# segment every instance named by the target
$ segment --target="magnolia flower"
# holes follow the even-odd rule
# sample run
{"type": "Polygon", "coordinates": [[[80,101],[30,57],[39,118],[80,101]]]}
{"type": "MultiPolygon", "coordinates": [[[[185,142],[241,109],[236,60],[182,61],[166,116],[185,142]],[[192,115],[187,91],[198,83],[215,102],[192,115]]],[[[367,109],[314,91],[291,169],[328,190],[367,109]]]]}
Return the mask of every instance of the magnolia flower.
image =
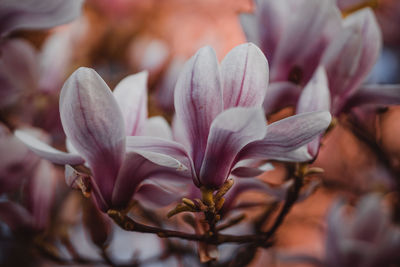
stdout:
{"type": "Polygon", "coordinates": [[[247,40],[259,45],[266,56],[270,65],[270,78],[272,83],[279,82],[277,85],[281,90],[285,90],[295,84],[300,85],[305,85],[311,77],[320,63],[320,60],[324,51],[327,46],[334,38],[340,27],[340,12],[335,5],[334,1],[328,0],[302,0],[298,1],[288,0],[274,1],[276,0],[260,0],[256,2],[255,14],[241,14],[241,23],[247,38],[247,40]]]}
{"type": "Polygon", "coordinates": [[[340,266],[347,267],[367,267],[394,266],[400,262],[400,258],[398,254],[400,246],[400,229],[390,223],[390,216],[386,209],[381,205],[381,198],[376,195],[372,194],[363,197],[355,208],[354,214],[350,216],[344,212],[343,202],[339,201],[334,204],[329,213],[325,246],[325,256],[321,259],[305,255],[290,256],[288,260],[297,262],[301,261],[308,262],[315,266],[332,267],[340,266]]]}
{"type": "Polygon", "coordinates": [[[58,92],[61,87],[70,68],[74,57],[74,48],[81,42],[83,35],[87,33],[87,22],[82,19],[75,22],[65,27],[58,29],[46,39],[40,51],[38,51],[28,42],[22,39],[15,38],[4,41],[0,44],[0,108],[4,108],[13,105],[20,100],[22,96],[43,93],[58,92]],[[57,62],[54,61],[54,57],[57,57],[57,62]]]}
{"type": "MultiPolygon", "coordinates": [[[[237,163],[243,160],[252,159],[274,159],[294,161],[305,161],[310,159],[308,154],[301,149],[297,149],[309,142],[328,127],[331,119],[329,112],[318,112],[301,114],[267,125],[263,110],[261,109],[268,82],[268,63],[260,49],[250,43],[238,46],[228,53],[219,67],[215,53],[211,47],[205,47],[199,50],[185,65],[176,85],[175,92],[176,127],[175,131],[179,133],[180,140],[188,150],[189,158],[193,181],[197,187],[219,188],[225,181],[231,173],[235,173],[237,163]]],[[[242,170],[247,167],[237,165],[242,170]]]]}
{"type": "MultiPolygon", "coordinates": [[[[15,135],[21,139],[29,148],[40,156],[55,163],[61,164],[78,165],[86,162],[91,171],[91,184],[98,206],[104,211],[113,208],[123,208],[128,205],[133,195],[138,189],[141,182],[152,175],[161,175],[177,169],[185,170],[185,166],[172,157],[153,151],[141,151],[132,146],[127,146],[126,135],[134,135],[146,130],[147,115],[146,72],[130,76],[121,81],[114,91],[114,96],[106,84],[94,70],[86,68],[78,68],[65,83],[61,91],[60,100],[60,114],[63,128],[68,140],[71,153],[59,151],[35,139],[22,131],[16,131],[15,135]]],[[[164,139],[143,137],[139,138],[141,143],[154,140],[159,141],[164,139]]],[[[165,126],[161,120],[149,122],[150,125],[160,125],[165,126]]],[[[136,136],[130,136],[134,143],[136,136]]],[[[160,133],[164,131],[162,127],[160,133]]]]}
{"type": "Polygon", "coordinates": [[[21,204],[7,200],[3,201],[0,201],[0,219],[4,222],[14,231],[40,231],[45,229],[48,225],[53,201],[55,194],[56,178],[57,178],[52,165],[48,162],[42,160],[32,172],[31,177],[27,177],[27,182],[23,188],[23,196],[24,198],[21,204]]]}
{"type": "MultiPolygon", "coordinates": [[[[369,84],[363,85],[372,69],[380,52],[381,44],[381,34],[374,15],[370,8],[365,8],[346,17],[342,22],[342,26],[340,31],[330,43],[323,54],[319,62],[325,69],[328,77],[328,85],[330,92],[330,110],[333,115],[338,115],[343,112],[347,112],[356,106],[373,105],[395,105],[400,103],[400,85],[387,85],[369,84]]],[[[264,105],[266,112],[269,113],[286,106],[295,105],[301,92],[301,86],[292,85],[283,87],[278,84],[274,84],[268,93],[264,105]]]]}
{"type": "Polygon", "coordinates": [[[363,85],[377,60],[382,44],[381,32],[377,23],[375,16],[370,8],[365,8],[350,15],[343,20],[341,32],[335,40],[330,44],[321,61],[327,72],[332,101],[331,108],[332,113],[336,115],[342,112],[345,112],[356,106],[365,105],[395,105],[400,103],[400,85],[381,85],[371,84],[363,85]]]}
{"type": "Polygon", "coordinates": [[[0,37],[3,37],[12,31],[20,29],[44,29],[49,28],[69,22],[76,18],[80,15],[83,2],[83,0],[21,0],[17,1],[11,0],[0,0],[0,37]]]}

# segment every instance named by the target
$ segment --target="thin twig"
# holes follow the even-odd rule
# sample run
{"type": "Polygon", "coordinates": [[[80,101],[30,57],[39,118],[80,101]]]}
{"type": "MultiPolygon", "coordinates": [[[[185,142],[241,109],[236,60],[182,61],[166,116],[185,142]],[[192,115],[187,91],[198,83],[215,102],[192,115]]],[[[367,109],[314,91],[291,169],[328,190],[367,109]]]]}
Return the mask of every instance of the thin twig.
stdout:
{"type": "Polygon", "coordinates": [[[289,213],[292,207],[296,202],[299,196],[301,188],[302,188],[303,184],[303,176],[301,172],[302,171],[296,173],[294,176],[294,183],[287,194],[286,199],[282,208],[280,212],[276,218],[273,225],[271,227],[265,234],[265,240],[269,240],[275,233],[281,225],[286,217],[289,213]]]}
{"type": "Polygon", "coordinates": [[[177,231],[164,229],[162,228],[145,225],[137,222],[125,215],[117,211],[113,210],[109,210],[108,213],[111,218],[123,229],[128,231],[132,231],[146,233],[150,233],[157,234],[161,238],[179,238],[187,240],[195,241],[199,241],[211,244],[234,243],[250,243],[248,242],[260,243],[265,241],[263,235],[246,235],[240,236],[220,234],[216,235],[217,236],[191,234],[177,231]]]}

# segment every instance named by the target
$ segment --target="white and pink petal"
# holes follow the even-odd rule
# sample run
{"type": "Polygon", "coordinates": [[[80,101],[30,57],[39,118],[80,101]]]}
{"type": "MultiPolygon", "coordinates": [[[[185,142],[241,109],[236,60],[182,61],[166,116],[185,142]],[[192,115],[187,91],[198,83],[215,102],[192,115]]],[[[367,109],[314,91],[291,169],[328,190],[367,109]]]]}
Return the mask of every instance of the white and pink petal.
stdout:
{"type": "Polygon", "coordinates": [[[262,108],[238,108],[229,109],[218,115],[213,122],[211,127],[204,159],[199,175],[201,184],[213,188],[218,188],[225,182],[237,161],[237,156],[241,149],[250,143],[263,138],[266,132],[266,120],[262,108]]]}
{"type": "Polygon", "coordinates": [[[92,171],[94,179],[102,195],[106,202],[110,203],[114,185],[125,154],[125,129],[123,117],[120,109],[110,89],[102,79],[93,69],[85,68],[78,68],[65,83],[61,91],[60,100],[60,115],[64,131],[67,137],[73,146],[87,161],[92,171]]]}

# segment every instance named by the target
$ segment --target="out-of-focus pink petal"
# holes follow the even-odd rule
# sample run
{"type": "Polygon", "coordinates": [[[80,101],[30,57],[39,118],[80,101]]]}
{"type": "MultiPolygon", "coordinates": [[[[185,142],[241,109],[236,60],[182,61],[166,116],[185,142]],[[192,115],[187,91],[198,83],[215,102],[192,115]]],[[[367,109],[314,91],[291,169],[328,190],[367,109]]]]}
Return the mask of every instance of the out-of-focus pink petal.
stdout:
{"type": "Polygon", "coordinates": [[[0,166],[0,194],[7,192],[11,192],[19,188],[26,178],[26,177],[30,177],[33,171],[39,160],[39,158],[24,145],[20,140],[10,133],[6,127],[0,123],[0,153],[1,157],[0,166]]]}
{"type": "MultiPolygon", "coordinates": [[[[271,80],[278,81],[292,80],[291,76],[296,72],[296,83],[304,85],[311,77],[318,65],[324,50],[340,29],[341,16],[339,11],[333,1],[307,0],[302,0],[298,1],[281,1],[286,2],[284,20],[288,20],[274,54],[274,60],[270,62],[271,76],[271,80]],[[296,14],[292,16],[292,12],[296,14]]],[[[273,0],[269,2],[279,2],[273,0]]]]}
{"type": "Polygon", "coordinates": [[[365,8],[346,17],[344,21],[344,27],[359,27],[362,38],[362,50],[361,55],[356,74],[354,77],[353,82],[351,86],[351,91],[355,91],[359,86],[366,78],[372,69],[376,62],[380,53],[382,45],[382,34],[375,16],[373,11],[369,8],[365,8]]]}
{"type": "Polygon", "coordinates": [[[5,107],[14,104],[22,93],[30,91],[36,87],[36,82],[38,77],[37,56],[35,49],[27,42],[21,39],[13,39],[11,40],[7,40],[0,44],[0,107],[5,107]]]}
{"type": "MultiPolygon", "coordinates": [[[[255,12],[257,27],[252,31],[257,30],[258,37],[253,37],[254,39],[260,41],[259,45],[265,54],[270,63],[274,60],[274,56],[275,56],[278,49],[278,45],[286,28],[288,20],[287,21],[287,16],[290,11],[290,3],[287,1],[278,1],[264,0],[262,1],[257,1],[257,6],[255,12]]],[[[245,30],[251,26],[252,25],[248,23],[248,25],[242,25],[246,32],[250,34],[250,30],[245,30]]]]}
{"type": "Polygon", "coordinates": [[[39,56],[40,77],[38,83],[39,89],[45,92],[52,92],[60,90],[68,72],[70,71],[76,52],[75,48],[80,46],[85,36],[88,34],[89,26],[88,20],[83,17],[68,25],[56,30],[53,34],[48,37],[43,44],[39,56]],[[57,61],[53,59],[57,57],[57,61]]]}
{"type": "Polygon", "coordinates": [[[207,147],[203,163],[200,172],[200,183],[208,187],[217,188],[221,186],[228,177],[236,161],[237,155],[241,149],[251,142],[262,139],[265,135],[266,131],[266,120],[262,108],[245,108],[239,107],[226,110],[215,118],[211,126],[207,147]]]}
{"type": "Polygon", "coordinates": [[[361,57],[362,45],[362,37],[359,31],[356,27],[349,27],[342,30],[342,32],[332,42],[324,54],[321,63],[326,69],[329,80],[329,86],[332,96],[333,105],[336,106],[340,105],[343,101],[341,97],[344,92],[350,88],[350,84],[357,71],[357,64],[361,57]]]}
{"type": "Polygon", "coordinates": [[[312,78],[305,87],[302,92],[299,99],[297,106],[296,113],[298,114],[307,112],[318,111],[330,111],[330,92],[328,87],[328,83],[326,71],[323,67],[319,67],[316,72],[312,78]]]}
{"type": "Polygon", "coordinates": [[[343,204],[344,204],[342,200],[335,202],[330,209],[327,218],[327,229],[325,245],[326,249],[326,253],[325,258],[326,262],[340,262],[341,254],[340,242],[345,239],[344,232],[345,226],[343,223],[343,204]]]}
{"type": "Polygon", "coordinates": [[[27,229],[31,230],[33,225],[33,219],[31,215],[25,208],[18,204],[13,202],[6,201],[2,201],[1,203],[0,201],[0,220],[4,222],[9,226],[11,230],[16,231],[23,229],[21,230],[27,230],[27,229]]]}
{"type": "MultiPolygon", "coordinates": [[[[330,92],[328,87],[328,83],[326,71],[323,67],[319,67],[314,75],[303,90],[298,101],[296,113],[298,114],[306,112],[319,111],[329,111],[331,104],[330,92]]],[[[308,148],[309,152],[312,157],[316,157],[319,150],[321,135],[308,144],[308,148]]]]}
{"type": "Polygon", "coordinates": [[[83,2],[83,0],[32,0],[21,0],[19,1],[4,1],[0,2],[0,36],[3,37],[11,31],[21,29],[43,29],[52,27],[66,23],[76,18],[80,15],[83,2]]]}
{"type": "Polygon", "coordinates": [[[292,179],[280,185],[278,185],[273,187],[266,183],[258,179],[236,179],[233,187],[228,193],[223,207],[222,212],[225,213],[229,212],[233,207],[235,200],[244,192],[253,190],[265,193],[273,197],[278,201],[283,201],[286,197],[287,192],[289,188],[293,183],[292,179]]]}
{"type": "Polygon", "coordinates": [[[240,153],[239,158],[242,159],[252,158],[269,159],[273,159],[276,157],[286,156],[288,152],[295,150],[311,141],[316,137],[327,129],[331,121],[331,116],[329,112],[312,112],[295,115],[273,123],[267,126],[267,132],[263,140],[253,142],[246,146],[240,153]]]}
{"type": "Polygon", "coordinates": [[[245,43],[234,48],[226,55],[221,64],[221,72],[223,87],[223,93],[224,109],[235,107],[254,107],[262,104],[267,90],[269,73],[268,68],[268,62],[260,49],[252,43],[245,43]]]}
{"type": "Polygon", "coordinates": [[[382,106],[393,105],[400,105],[400,84],[368,84],[363,86],[347,101],[346,105],[345,110],[349,110],[353,107],[364,105],[382,106]]]}
{"type": "Polygon", "coordinates": [[[369,8],[365,8],[349,16],[345,19],[343,24],[344,28],[336,39],[330,45],[325,53],[321,62],[326,67],[332,98],[332,107],[335,114],[340,112],[347,98],[354,94],[370,72],[378,57],[380,51],[382,40],[381,33],[373,13],[369,8]]]}
{"type": "Polygon", "coordinates": [[[29,180],[28,191],[28,199],[27,206],[33,217],[33,221],[35,229],[44,229],[48,225],[51,208],[54,203],[54,199],[56,187],[56,181],[57,177],[53,166],[48,162],[42,160],[37,168],[33,177],[29,180]]]}
{"type": "Polygon", "coordinates": [[[127,54],[128,58],[128,62],[132,69],[144,70],[148,71],[151,77],[156,77],[159,75],[166,63],[170,54],[169,48],[165,41],[158,39],[141,35],[138,35],[129,45],[127,54]]]}
{"type": "Polygon", "coordinates": [[[267,92],[264,101],[263,106],[266,114],[270,114],[288,106],[295,106],[302,91],[301,87],[291,82],[274,82],[269,84],[267,92]]]}
{"type": "Polygon", "coordinates": [[[190,143],[190,153],[194,163],[195,169],[199,172],[205,151],[210,127],[213,120],[223,109],[222,86],[220,78],[220,72],[215,52],[210,46],[202,48],[186,63],[182,72],[178,79],[175,90],[175,97],[174,101],[177,118],[182,121],[186,135],[190,143]]]}
{"type": "Polygon", "coordinates": [[[68,138],[72,144],[87,161],[92,171],[94,179],[106,203],[110,203],[114,185],[116,179],[125,154],[125,130],[123,118],[121,111],[114,97],[109,88],[98,74],[94,70],[87,68],[78,68],[65,83],[61,91],[60,102],[60,115],[64,130],[68,138]]]}
{"type": "Polygon", "coordinates": [[[136,135],[141,132],[147,118],[147,84],[148,74],[145,70],[143,72],[133,75],[128,76],[119,82],[115,89],[113,93],[116,100],[121,110],[124,117],[126,132],[126,136],[136,135]]]}
{"type": "Polygon", "coordinates": [[[52,147],[41,141],[35,137],[21,130],[16,130],[14,134],[20,140],[32,151],[37,154],[37,155],[54,163],[59,164],[66,165],[64,164],[77,165],[82,164],[86,161],[78,154],[67,153],[56,149],[52,147]]]}
{"type": "Polygon", "coordinates": [[[360,200],[357,206],[355,217],[351,227],[352,237],[356,239],[361,240],[368,242],[375,242],[379,240],[385,230],[387,230],[387,226],[390,224],[388,211],[381,205],[382,198],[376,194],[372,194],[366,196],[360,200]]]}
{"type": "Polygon", "coordinates": [[[148,119],[145,123],[143,128],[142,133],[145,136],[149,136],[163,138],[168,140],[172,140],[173,139],[172,135],[172,131],[168,123],[163,117],[159,116],[155,116],[148,119]]]}
{"type": "Polygon", "coordinates": [[[160,82],[157,86],[157,91],[155,97],[157,101],[161,108],[168,112],[174,112],[174,95],[176,82],[185,62],[182,58],[174,58],[167,68],[160,82]]]}

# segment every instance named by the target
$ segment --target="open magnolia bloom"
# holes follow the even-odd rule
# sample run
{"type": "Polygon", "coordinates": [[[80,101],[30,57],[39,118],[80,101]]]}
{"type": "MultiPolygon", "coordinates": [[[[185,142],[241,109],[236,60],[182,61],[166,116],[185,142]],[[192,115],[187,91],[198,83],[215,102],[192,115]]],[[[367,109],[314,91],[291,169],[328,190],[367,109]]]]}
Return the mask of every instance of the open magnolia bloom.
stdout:
{"type": "MultiPolygon", "coordinates": [[[[60,114],[63,128],[68,140],[72,153],[66,153],[53,148],[22,131],[16,131],[15,135],[21,139],[30,149],[40,156],[53,162],[59,164],[79,165],[85,163],[91,170],[90,182],[98,205],[103,211],[113,208],[125,208],[143,180],[151,176],[186,169],[181,163],[168,155],[157,153],[157,151],[142,151],[126,145],[126,135],[135,135],[147,131],[146,123],[151,128],[161,125],[159,133],[165,132],[165,123],[161,120],[147,121],[147,92],[146,85],[147,73],[142,73],[127,77],[118,85],[113,94],[108,86],[94,70],[86,68],[78,68],[65,83],[61,91],[60,100],[60,114]]],[[[147,136],[140,139],[146,141],[147,136]]],[[[160,138],[152,138],[158,140],[164,140],[160,138]]],[[[133,139],[137,136],[129,136],[133,139]]]]}
{"type": "Polygon", "coordinates": [[[335,203],[329,212],[327,220],[327,228],[324,257],[321,259],[306,255],[288,256],[282,257],[286,260],[292,261],[297,263],[302,262],[306,262],[310,263],[314,266],[327,267],[334,267],[338,266],[349,267],[368,267],[397,266],[400,260],[398,252],[400,247],[400,229],[391,223],[389,214],[381,202],[382,198],[377,195],[372,194],[363,197],[356,206],[353,214],[346,214],[343,201],[339,201],[335,203]]]}
{"type": "Polygon", "coordinates": [[[400,103],[400,85],[389,85],[367,84],[363,85],[377,60],[381,51],[382,41],[381,32],[373,12],[370,8],[365,8],[350,15],[343,20],[341,32],[330,45],[326,51],[321,61],[327,72],[332,101],[331,108],[332,114],[337,115],[342,112],[345,112],[356,106],[367,105],[395,105],[400,103]]]}
{"type": "Polygon", "coordinates": [[[319,64],[321,58],[325,49],[334,38],[340,27],[340,21],[341,17],[340,12],[333,1],[329,0],[283,0],[279,1],[271,0],[257,0],[254,14],[241,14],[241,23],[248,40],[260,46],[267,58],[270,65],[270,78],[272,84],[278,82],[277,86],[282,90],[288,90],[287,87],[298,85],[304,86],[312,76],[319,64]]]}
{"type": "Polygon", "coordinates": [[[249,177],[254,175],[254,168],[248,168],[239,162],[246,160],[274,159],[288,161],[308,161],[310,157],[306,150],[301,147],[312,140],[327,128],[331,120],[330,112],[322,112],[304,113],[267,125],[262,106],[268,83],[268,63],[260,49],[253,44],[247,43],[236,47],[227,54],[220,67],[213,48],[207,47],[202,48],[186,63],[175,88],[175,107],[176,113],[175,134],[188,150],[193,180],[196,186],[217,189],[224,183],[231,173],[249,177]]]}
{"type": "MultiPolygon", "coordinates": [[[[342,26],[340,31],[327,47],[320,60],[320,65],[325,68],[327,75],[331,101],[330,110],[332,114],[337,116],[341,113],[346,112],[357,106],[374,105],[374,106],[391,105],[395,105],[400,103],[400,85],[363,84],[366,80],[374,65],[380,53],[382,40],[381,33],[371,8],[364,8],[346,17],[342,22],[342,26]]],[[[302,87],[293,84],[289,86],[282,86],[276,83],[270,87],[264,105],[266,112],[270,113],[280,108],[291,105],[295,106],[302,91],[302,87]]]]}
{"type": "Polygon", "coordinates": [[[78,17],[81,12],[83,0],[21,0],[17,1],[11,0],[0,0],[0,37],[3,37],[12,31],[22,29],[44,29],[49,28],[69,22],[78,17]]]}

